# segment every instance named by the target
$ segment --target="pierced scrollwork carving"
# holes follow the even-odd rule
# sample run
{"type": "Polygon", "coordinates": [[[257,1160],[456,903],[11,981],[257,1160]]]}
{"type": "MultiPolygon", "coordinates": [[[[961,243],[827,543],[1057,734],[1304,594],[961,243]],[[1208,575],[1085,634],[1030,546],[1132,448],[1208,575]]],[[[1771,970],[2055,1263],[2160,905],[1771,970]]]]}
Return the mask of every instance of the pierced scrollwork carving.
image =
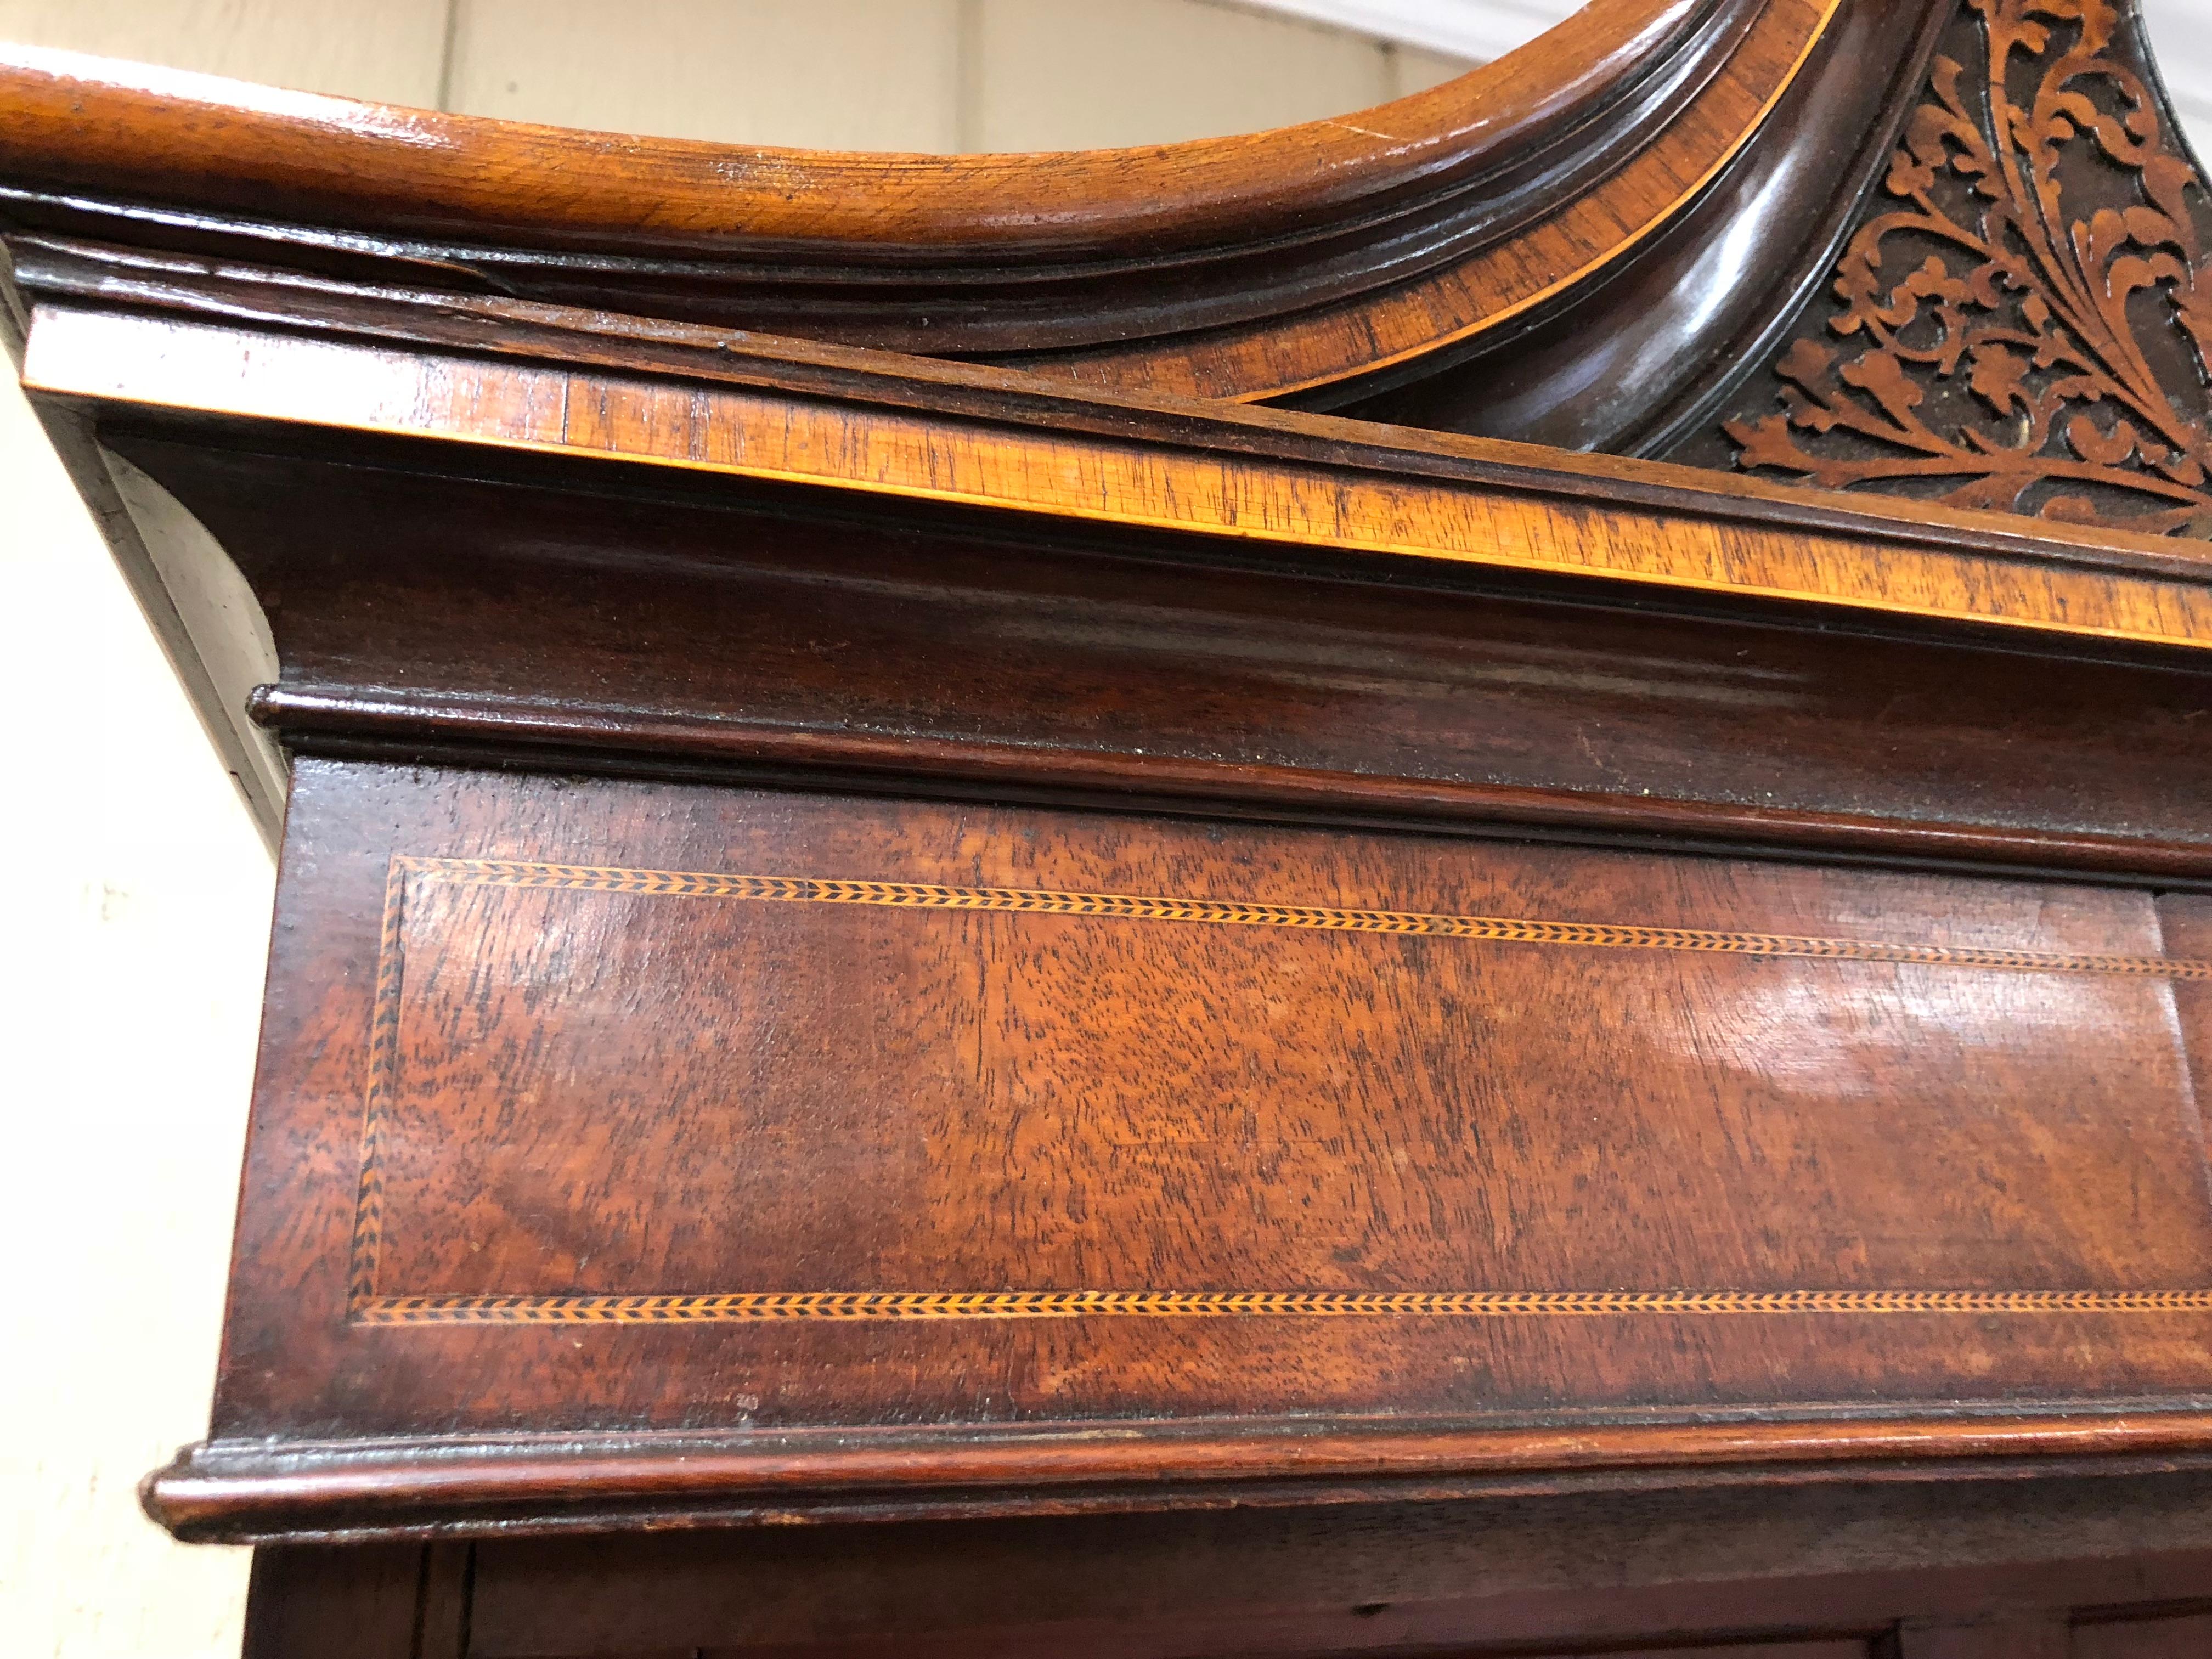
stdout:
{"type": "Polygon", "coordinates": [[[1832,290],[1842,307],[1796,340],[1776,363],[1785,413],[1725,422],[1741,467],[1784,471],[1832,489],[1862,488],[2087,524],[2212,536],[2212,268],[2205,189],[2144,74],[2130,65],[2118,10],[2106,0],[1966,0],[1966,16],[1933,64],[1926,100],[1911,114],[1870,217],[1847,244],[1832,290]]]}

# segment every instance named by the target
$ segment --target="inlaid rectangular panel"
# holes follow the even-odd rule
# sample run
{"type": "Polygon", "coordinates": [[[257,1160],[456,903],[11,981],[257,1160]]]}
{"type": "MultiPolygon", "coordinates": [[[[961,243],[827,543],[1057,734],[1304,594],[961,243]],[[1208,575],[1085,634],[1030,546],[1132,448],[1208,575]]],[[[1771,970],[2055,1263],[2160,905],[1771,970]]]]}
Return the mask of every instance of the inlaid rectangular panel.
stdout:
{"type": "MultiPolygon", "coordinates": [[[[807,1421],[937,1411],[1492,1408],[2174,1393],[2203,1385],[2212,1312],[2212,1218],[2174,992],[2212,979],[2212,959],[2166,953],[2148,896],[2064,886],[1032,810],[315,766],[301,777],[276,981],[338,988],[272,1018],[258,1156],[277,1132],[315,1145],[290,1184],[322,1218],[317,1282],[331,1282],[337,1364],[462,1365],[464,1402],[497,1408],[499,1345],[560,1357],[565,1395],[651,1421],[732,1396],[807,1421]],[[669,1368],[599,1366],[641,1340],[669,1368]]],[[[435,1380],[413,1371],[376,1384],[400,1405],[435,1380]]]]}
{"type": "MultiPolygon", "coordinates": [[[[390,864],[356,1247],[355,1315],[376,1321],[1408,1313],[1492,1316],[1639,1310],[2212,1308],[2212,1288],[2166,1288],[2188,1265],[2134,1237],[2142,1173],[2100,1183],[2095,1111],[2036,1087],[2038,1075],[2091,1060],[2131,1097],[2173,1087],[2172,1055],[2097,1038],[2150,980],[2212,978],[2207,961],[1835,937],[783,873],[702,872],[400,855],[390,864]],[[2000,1227],[1923,1180],[1947,1171],[2006,1205],[2000,1227]],[[618,1191],[654,1195],[648,1218],[594,1201],[618,1191]],[[2149,1284],[2105,1284],[2096,1245],[2149,1284]]],[[[2194,1196],[2184,1159],[2167,1203],[2194,1196]]]]}

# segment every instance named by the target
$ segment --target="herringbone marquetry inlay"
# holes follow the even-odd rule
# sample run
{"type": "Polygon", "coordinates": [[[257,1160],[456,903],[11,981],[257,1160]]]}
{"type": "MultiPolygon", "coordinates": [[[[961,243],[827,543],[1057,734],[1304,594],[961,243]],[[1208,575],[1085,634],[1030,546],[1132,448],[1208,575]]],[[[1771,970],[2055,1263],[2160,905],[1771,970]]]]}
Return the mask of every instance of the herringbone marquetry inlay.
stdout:
{"type": "Polygon", "coordinates": [[[526,1324],[726,1321],[1059,1318],[1090,1316],[1202,1317],[1256,1316],[1316,1317],[1392,1316],[1498,1317],[1542,1316],[1955,1313],[1960,1314],[2212,1310],[2212,1290],[2146,1291],[1147,1291],[781,1292],[649,1296],[389,1297],[368,1299],[354,1310],[356,1320],[374,1324],[526,1324]]]}
{"type": "Polygon", "coordinates": [[[2029,1290],[1176,1291],[1040,1290],[459,1296],[388,1296],[377,1288],[383,1231],[382,1121],[397,1087],[404,907],[411,882],[637,895],[1003,913],[1460,939],[1510,944],[1916,964],[1966,969],[2212,981],[2212,961],[1887,943],[1862,939],[1170,897],[827,878],[716,874],[498,860],[398,857],[392,860],[382,924],[349,1281],[349,1316],[376,1325],[625,1323],[811,1320],[954,1320],[1101,1316],[1483,1317],[1668,1315],[2160,1313],[2212,1311],[2212,1290],[2029,1290]]]}
{"type": "Polygon", "coordinates": [[[1231,901],[801,877],[728,875],[484,860],[400,859],[394,864],[453,884],[897,908],[1000,912],[1468,939],[1510,943],[1923,963],[1951,967],[2212,980],[2212,962],[1893,944],[1855,939],[1380,910],[1262,904],[1231,901]]]}

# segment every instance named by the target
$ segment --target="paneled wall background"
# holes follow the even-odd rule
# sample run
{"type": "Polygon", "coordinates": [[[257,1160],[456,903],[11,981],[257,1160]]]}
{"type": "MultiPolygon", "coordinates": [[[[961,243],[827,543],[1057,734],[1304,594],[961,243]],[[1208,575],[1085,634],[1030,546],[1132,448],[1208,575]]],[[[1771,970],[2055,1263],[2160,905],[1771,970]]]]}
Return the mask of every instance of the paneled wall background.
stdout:
{"type": "MultiPolygon", "coordinates": [[[[263,847],[10,378],[0,392],[0,691],[15,709],[0,855],[16,872],[0,970],[12,1139],[0,1176],[0,1255],[27,1279],[11,1324],[17,1351],[45,1363],[0,1368],[0,1408],[13,1425],[0,1474],[0,1651],[23,1659],[189,1659],[236,1653],[246,1562],[240,1552],[176,1547],[137,1514],[135,1480],[204,1426],[274,872],[263,847]]],[[[1425,15],[1444,25],[1425,38],[1510,44],[1567,9],[1571,0],[1284,0],[1275,10],[1200,0],[0,0],[0,39],[82,50],[308,89],[522,119],[742,142],[923,150],[1046,149],[1165,142],[1348,112],[1449,77],[1464,59],[1310,20],[1425,15]]],[[[2212,116],[2212,25],[2205,0],[2154,0],[2154,25],[2185,111],[2212,116]]]]}

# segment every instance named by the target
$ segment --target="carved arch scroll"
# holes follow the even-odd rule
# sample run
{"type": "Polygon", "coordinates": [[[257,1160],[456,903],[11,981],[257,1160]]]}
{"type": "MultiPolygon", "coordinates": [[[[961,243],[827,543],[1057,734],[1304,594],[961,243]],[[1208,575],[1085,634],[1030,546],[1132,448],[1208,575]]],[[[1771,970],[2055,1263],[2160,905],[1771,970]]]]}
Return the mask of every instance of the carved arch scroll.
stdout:
{"type": "Polygon", "coordinates": [[[2212,398],[2208,390],[2208,345],[2212,345],[2212,202],[2161,99],[2132,16],[2108,0],[1966,0],[1876,193],[1838,263],[1830,297],[1773,364],[1783,411],[1726,421],[1740,466],[1790,474],[1830,489],[1870,489],[2085,524],[2212,535],[2212,398]]]}
{"type": "Polygon", "coordinates": [[[2129,0],[1597,0],[1546,36],[1455,82],[1349,118],[1195,143],[1055,155],[926,156],[765,149],[544,128],[318,97],[26,48],[0,47],[0,232],[19,252],[61,238],[106,258],[176,257],[350,292],[551,305],[583,326],[650,343],[676,323],[989,365],[1097,392],[1296,404],[1385,422],[1785,475],[1806,483],[2160,532],[2212,527],[2204,275],[2212,217],[2199,173],[2178,144],[2129,0]]]}
{"type": "Polygon", "coordinates": [[[1452,82],[1353,116],[1247,136],[1145,149],[1033,155],[908,155],[781,150],[557,130],[316,97],[16,46],[0,51],[0,224],[166,250],[178,247],[390,284],[466,289],[939,356],[980,357],[1093,384],[1249,401],[1349,380],[1489,331],[1610,274],[1750,142],[1826,33],[1842,0],[1598,0],[1535,42],[1452,82]]]}

